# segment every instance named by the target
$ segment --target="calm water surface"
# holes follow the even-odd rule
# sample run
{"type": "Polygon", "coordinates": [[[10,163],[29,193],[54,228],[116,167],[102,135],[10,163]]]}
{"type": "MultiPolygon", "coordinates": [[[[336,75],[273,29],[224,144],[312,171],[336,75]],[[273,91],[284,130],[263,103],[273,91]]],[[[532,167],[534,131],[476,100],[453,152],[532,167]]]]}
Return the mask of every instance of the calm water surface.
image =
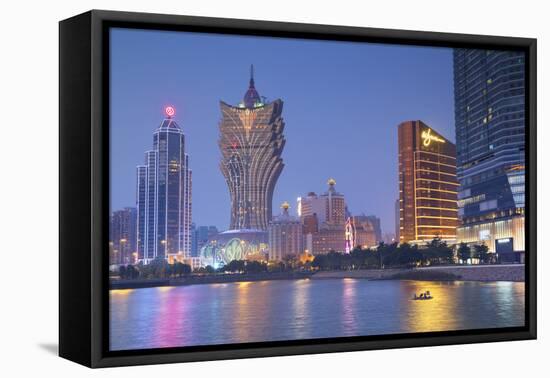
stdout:
{"type": "Polygon", "coordinates": [[[110,290],[110,350],[120,350],[250,342],[366,335],[520,326],[524,325],[524,283],[504,282],[483,283],[477,282],[372,281],[349,279],[332,279],[328,280],[295,280],[248,282],[122,290],[110,290]],[[427,301],[412,301],[412,295],[429,289],[434,299],[427,301]]]}

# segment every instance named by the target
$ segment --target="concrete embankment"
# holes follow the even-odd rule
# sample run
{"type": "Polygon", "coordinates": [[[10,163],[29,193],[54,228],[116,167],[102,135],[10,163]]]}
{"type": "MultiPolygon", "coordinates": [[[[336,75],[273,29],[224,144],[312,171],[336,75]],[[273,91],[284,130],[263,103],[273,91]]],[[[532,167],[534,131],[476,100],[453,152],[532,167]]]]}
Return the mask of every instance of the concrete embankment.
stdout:
{"type": "Polygon", "coordinates": [[[163,286],[178,286],[202,284],[225,283],[251,281],[282,280],[310,278],[314,274],[310,272],[275,272],[273,273],[239,274],[224,274],[202,275],[194,275],[180,278],[164,279],[146,279],[124,280],[114,280],[110,282],[110,289],[122,289],[141,288],[163,286]]]}
{"type": "Polygon", "coordinates": [[[507,281],[522,282],[525,278],[525,265],[515,264],[513,265],[485,265],[463,266],[443,266],[408,269],[381,269],[343,271],[303,272],[283,272],[248,274],[232,274],[194,275],[186,277],[169,279],[147,279],[125,280],[113,280],[110,284],[110,289],[131,289],[164,286],[175,286],[252,281],[301,279],[309,278],[314,279],[340,279],[347,278],[377,280],[415,280],[438,281],[507,281]]]}
{"type": "Polygon", "coordinates": [[[325,279],[348,278],[377,280],[384,279],[403,279],[426,280],[449,280],[472,281],[506,281],[521,282],[525,280],[525,266],[522,264],[512,264],[510,265],[484,265],[462,266],[445,266],[429,267],[410,269],[393,269],[371,270],[337,271],[318,272],[311,278],[316,279],[325,279]]]}

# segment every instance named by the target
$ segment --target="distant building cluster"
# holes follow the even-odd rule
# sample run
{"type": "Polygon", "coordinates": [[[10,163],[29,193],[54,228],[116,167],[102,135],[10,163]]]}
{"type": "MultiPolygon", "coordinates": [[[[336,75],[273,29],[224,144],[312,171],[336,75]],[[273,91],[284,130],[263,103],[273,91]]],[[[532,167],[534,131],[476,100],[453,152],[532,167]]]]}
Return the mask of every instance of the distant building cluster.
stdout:
{"type": "Polygon", "coordinates": [[[136,222],[137,218],[137,213],[136,208],[130,207],[126,207],[126,208],[113,212],[110,217],[109,242],[110,258],[110,265],[121,264],[129,264],[134,262],[136,258],[137,244],[137,226],[136,222]]]}
{"type": "Polygon", "coordinates": [[[296,216],[290,214],[290,203],[282,203],[280,215],[272,216],[273,191],[284,166],[282,155],[285,144],[282,100],[268,101],[256,91],[252,67],[249,85],[242,102],[235,106],[220,101],[221,117],[218,143],[221,153],[220,169],[226,181],[231,201],[228,230],[220,232],[215,226],[196,226],[192,221],[191,171],[183,131],[174,119],[175,109],[166,107],[166,117],[153,135],[153,148],[145,153],[145,163],[137,167],[136,207],[114,211],[111,215],[110,236],[110,264],[148,263],[157,258],[187,262],[194,267],[209,265],[216,266],[237,259],[281,261],[298,256],[305,260],[333,251],[347,253],[358,247],[368,249],[382,243],[421,243],[438,238],[450,243],[485,244],[504,261],[523,261],[525,252],[525,109],[524,54],[517,52],[454,49],[454,68],[456,145],[421,120],[405,121],[398,125],[398,198],[395,203],[395,232],[383,233],[378,216],[349,213],[344,194],[336,191],[336,181],[329,178],[327,191],[319,195],[312,191],[297,199],[296,216]]]}
{"type": "Polygon", "coordinates": [[[306,196],[298,198],[298,214],[303,225],[304,245],[306,251],[314,255],[327,253],[331,251],[344,252],[349,252],[356,247],[369,248],[378,244],[382,240],[379,217],[362,215],[352,216],[348,210],[344,195],[335,190],[336,180],[328,179],[328,191],[318,196],[315,192],[309,192],[306,196]]]}

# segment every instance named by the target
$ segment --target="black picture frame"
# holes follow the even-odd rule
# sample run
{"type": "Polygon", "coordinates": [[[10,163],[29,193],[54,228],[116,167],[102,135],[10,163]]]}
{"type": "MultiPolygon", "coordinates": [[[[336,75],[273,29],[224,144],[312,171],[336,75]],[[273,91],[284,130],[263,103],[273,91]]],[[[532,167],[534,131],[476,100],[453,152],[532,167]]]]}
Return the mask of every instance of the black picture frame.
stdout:
{"type": "Polygon", "coordinates": [[[257,357],[456,344],[536,339],[536,67],[536,39],[320,25],[106,11],[93,10],[60,22],[59,83],[60,170],[59,279],[59,356],[90,367],[102,367],[257,357]],[[347,41],[360,41],[392,44],[518,50],[526,52],[526,145],[527,150],[526,191],[528,195],[526,206],[526,323],[524,327],[357,337],[345,337],[333,339],[300,340],[215,346],[170,348],[112,352],[108,350],[108,273],[106,268],[108,255],[109,147],[109,88],[108,29],[113,26],[145,29],[193,31],[211,33],[347,41]]]}

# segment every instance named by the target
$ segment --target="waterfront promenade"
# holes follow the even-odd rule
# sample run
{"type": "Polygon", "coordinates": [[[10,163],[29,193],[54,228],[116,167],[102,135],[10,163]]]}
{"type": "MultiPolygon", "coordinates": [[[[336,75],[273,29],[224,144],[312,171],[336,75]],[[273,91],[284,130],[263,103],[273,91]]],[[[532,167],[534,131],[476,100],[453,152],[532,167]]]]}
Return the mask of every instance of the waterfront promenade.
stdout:
{"type": "Polygon", "coordinates": [[[494,281],[502,281],[521,282],[525,280],[525,265],[521,264],[504,264],[502,265],[463,265],[441,266],[426,267],[411,269],[389,269],[338,271],[328,271],[318,272],[311,278],[316,279],[347,278],[364,279],[376,280],[377,279],[405,279],[407,272],[412,276],[423,277],[427,280],[432,280],[431,276],[437,277],[438,281],[442,275],[446,275],[454,280],[465,281],[481,281],[485,282],[494,281]]]}
{"type": "Polygon", "coordinates": [[[202,284],[223,283],[251,281],[286,280],[307,279],[340,279],[347,278],[373,280],[390,280],[463,281],[479,281],[483,282],[498,281],[523,282],[525,278],[525,266],[521,264],[512,264],[508,265],[467,265],[439,266],[410,269],[376,269],[309,272],[282,272],[246,274],[228,274],[194,275],[180,278],[160,279],[111,280],[110,289],[121,289],[166,286],[178,286],[202,284]]]}

